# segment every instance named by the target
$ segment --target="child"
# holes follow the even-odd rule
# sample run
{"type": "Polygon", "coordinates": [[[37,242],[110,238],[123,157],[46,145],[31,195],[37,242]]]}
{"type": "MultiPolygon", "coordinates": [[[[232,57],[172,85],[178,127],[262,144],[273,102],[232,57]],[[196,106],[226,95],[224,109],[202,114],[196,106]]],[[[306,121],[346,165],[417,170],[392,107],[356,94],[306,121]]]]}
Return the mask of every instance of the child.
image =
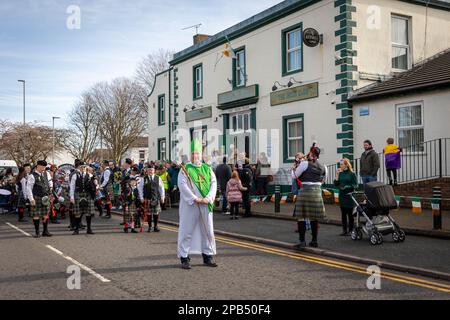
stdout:
{"type": "Polygon", "coordinates": [[[387,173],[389,180],[389,184],[396,186],[398,185],[397,180],[397,169],[401,169],[401,159],[400,154],[402,150],[395,144],[393,138],[388,138],[386,147],[383,150],[384,155],[385,159],[385,165],[387,173]],[[393,180],[391,179],[393,175],[393,180]]]}
{"type": "Polygon", "coordinates": [[[233,171],[231,178],[227,183],[226,190],[226,196],[231,208],[231,215],[230,219],[238,219],[239,205],[242,201],[242,191],[247,191],[247,188],[243,187],[241,182],[237,171],[233,171]]]}

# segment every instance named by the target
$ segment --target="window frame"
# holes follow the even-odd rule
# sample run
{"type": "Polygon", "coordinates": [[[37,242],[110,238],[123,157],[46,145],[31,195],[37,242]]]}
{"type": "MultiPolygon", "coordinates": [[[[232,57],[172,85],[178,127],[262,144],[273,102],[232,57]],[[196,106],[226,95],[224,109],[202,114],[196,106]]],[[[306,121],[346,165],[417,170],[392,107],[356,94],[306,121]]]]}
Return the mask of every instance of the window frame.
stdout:
{"type": "Polygon", "coordinates": [[[230,119],[230,127],[229,129],[230,135],[234,135],[244,133],[250,132],[252,129],[252,114],[251,110],[241,112],[233,113],[229,115],[230,119]],[[233,118],[236,117],[236,127],[239,127],[238,123],[239,119],[239,116],[242,116],[242,129],[240,129],[234,130],[233,125],[233,118]],[[247,118],[248,128],[249,129],[245,130],[245,115],[249,116],[247,118]]]}
{"type": "Polygon", "coordinates": [[[391,57],[391,69],[395,72],[403,72],[411,69],[412,67],[412,63],[411,38],[411,17],[401,15],[392,13],[390,21],[391,25],[391,46],[390,44],[391,49],[390,53],[391,57]],[[405,20],[407,24],[407,45],[396,43],[392,40],[393,25],[392,21],[394,18],[399,19],[405,20]],[[406,49],[407,59],[407,68],[405,69],[394,68],[392,61],[393,57],[392,52],[394,47],[397,48],[406,49]]]}
{"type": "Polygon", "coordinates": [[[303,72],[304,68],[304,57],[303,34],[303,22],[299,22],[301,23],[296,24],[284,29],[281,31],[282,61],[282,76],[286,76],[301,72],[303,72]],[[287,38],[288,34],[292,33],[299,28],[300,34],[300,47],[299,45],[301,65],[299,69],[288,70],[288,58],[289,50],[287,47],[288,43],[287,38]]]}
{"type": "Polygon", "coordinates": [[[302,135],[301,136],[301,149],[303,149],[298,152],[303,152],[304,154],[305,146],[305,127],[304,114],[303,113],[299,114],[295,114],[282,117],[283,124],[282,122],[283,134],[283,163],[287,163],[291,162],[295,159],[295,155],[294,157],[289,157],[289,142],[288,144],[289,138],[289,134],[288,130],[289,130],[288,124],[295,121],[296,122],[301,119],[302,126],[301,131],[302,135]]]}
{"type": "MultiPolygon", "coordinates": [[[[401,103],[395,105],[396,118],[395,116],[396,121],[395,125],[396,133],[396,140],[399,146],[400,146],[400,141],[399,135],[400,131],[404,130],[421,129],[423,130],[423,139],[424,141],[417,143],[424,143],[425,141],[424,114],[424,102],[422,101],[411,101],[413,102],[401,103]],[[413,107],[415,106],[420,106],[421,121],[421,125],[404,126],[400,127],[400,109],[402,108],[409,107],[413,107]]],[[[415,151],[411,153],[417,153],[422,152],[424,151],[415,151]]],[[[401,146],[401,147],[405,148],[410,146],[401,146]]],[[[410,153],[412,152],[407,152],[410,153]]]]}
{"type": "Polygon", "coordinates": [[[193,100],[198,100],[203,98],[203,72],[203,64],[201,63],[193,66],[193,100]],[[200,82],[197,78],[197,70],[200,69],[200,78],[201,76],[200,82]],[[197,84],[199,84],[200,91],[200,95],[197,89],[197,84]]]}
{"type": "MultiPolygon", "coordinates": [[[[245,87],[247,83],[247,79],[246,56],[246,50],[245,45],[234,50],[236,56],[237,57],[233,59],[232,66],[232,79],[233,89],[245,87]],[[241,54],[239,53],[243,53],[244,57],[244,63],[243,68],[244,72],[243,77],[243,84],[237,84],[237,80],[238,80],[237,76],[238,72],[238,54],[241,54]]],[[[239,70],[243,70],[241,66],[239,66],[239,70]]]]}
{"type": "Polygon", "coordinates": [[[166,159],[168,158],[164,158],[164,159],[161,157],[162,153],[161,155],[162,150],[161,146],[161,142],[164,142],[165,144],[164,152],[165,156],[166,157],[167,157],[167,142],[165,136],[164,138],[160,138],[157,140],[158,146],[158,157],[160,161],[168,160],[166,159]]]}
{"type": "Polygon", "coordinates": [[[165,110],[166,112],[165,106],[165,102],[166,102],[165,98],[165,94],[162,94],[158,96],[158,126],[162,126],[165,125],[165,116],[166,118],[165,110]],[[161,105],[161,98],[163,99],[163,103],[161,105]]]}

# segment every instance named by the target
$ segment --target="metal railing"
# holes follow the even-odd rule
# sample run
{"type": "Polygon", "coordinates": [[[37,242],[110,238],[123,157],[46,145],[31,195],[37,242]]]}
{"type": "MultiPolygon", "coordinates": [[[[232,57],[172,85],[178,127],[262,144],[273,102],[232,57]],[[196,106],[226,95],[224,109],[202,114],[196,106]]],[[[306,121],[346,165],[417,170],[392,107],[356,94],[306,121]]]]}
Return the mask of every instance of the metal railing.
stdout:
{"type": "MultiPolygon", "coordinates": [[[[401,157],[401,168],[397,170],[397,183],[404,183],[430,179],[437,178],[450,177],[450,138],[441,138],[402,148],[401,157]]],[[[386,170],[383,152],[377,154],[380,161],[380,168],[378,171],[378,181],[388,183],[389,181],[386,170]]],[[[336,172],[338,165],[327,165],[328,173],[326,183],[328,185],[332,185],[335,178],[336,172]]],[[[352,161],[354,172],[359,176],[360,162],[360,158],[352,161]]]]}

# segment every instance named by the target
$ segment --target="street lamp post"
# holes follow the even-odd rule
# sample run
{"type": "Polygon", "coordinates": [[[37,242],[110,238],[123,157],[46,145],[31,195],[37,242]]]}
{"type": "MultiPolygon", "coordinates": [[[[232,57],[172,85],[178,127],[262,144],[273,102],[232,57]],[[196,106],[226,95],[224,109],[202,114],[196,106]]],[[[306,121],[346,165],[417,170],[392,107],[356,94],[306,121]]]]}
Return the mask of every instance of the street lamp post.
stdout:
{"type": "Polygon", "coordinates": [[[26,81],[24,80],[18,80],[19,83],[20,81],[23,85],[23,123],[25,126],[25,89],[26,81]]]}
{"type": "Polygon", "coordinates": [[[52,164],[55,164],[54,158],[55,140],[55,130],[54,125],[55,119],[60,119],[60,117],[52,117],[52,164]]]}

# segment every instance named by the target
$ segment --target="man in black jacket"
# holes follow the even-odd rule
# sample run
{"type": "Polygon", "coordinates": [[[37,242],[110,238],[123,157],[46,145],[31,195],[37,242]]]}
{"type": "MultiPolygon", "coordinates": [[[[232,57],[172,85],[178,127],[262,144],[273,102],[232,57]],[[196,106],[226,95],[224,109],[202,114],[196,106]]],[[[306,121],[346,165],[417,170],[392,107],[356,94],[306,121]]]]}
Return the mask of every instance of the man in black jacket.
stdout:
{"type": "Polygon", "coordinates": [[[242,192],[242,199],[245,212],[243,217],[251,217],[251,210],[250,195],[251,185],[253,178],[253,173],[249,164],[249,160],[247,158],[245,161],[245,166],[239,165],[238,168],[239,177],[240,179],[243,187],[247,188],[247,190],[242,192]]]}
{"type": "Polygon", "coordinates": [[[231,177],[232,172],[230,166],[226,163],[227,159],[226,157],[223,157],[223,163],[217,166],[217,167],[215,171],[216,178],[220,187],[221,194],[223,198],[222,209],[222,213],[227,213],[228,202],[226,196],[226,188],[227,184],[231,177]]]}
{"type": "Polygon", "coordinates": [[[373,148],[372,144],[370,140],[364,140],[364,147],[365,151],[362,153],[360,163],[360,174],[364,187],[368,183],[373,181],[377,181],[377,172],[380,167],[380,163],[378,155],[373,148]]]}

